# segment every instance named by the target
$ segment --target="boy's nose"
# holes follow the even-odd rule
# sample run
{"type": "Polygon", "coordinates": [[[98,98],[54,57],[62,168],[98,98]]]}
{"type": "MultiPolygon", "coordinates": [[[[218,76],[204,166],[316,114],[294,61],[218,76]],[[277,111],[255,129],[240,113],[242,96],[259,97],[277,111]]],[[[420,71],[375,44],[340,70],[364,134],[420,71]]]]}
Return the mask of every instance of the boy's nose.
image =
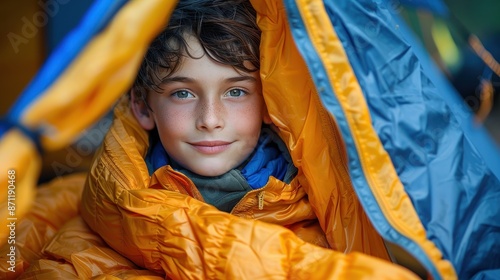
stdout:
{"type": "Polygon", "coordinates": [[[220,100],[211,100],[200,104],[199,115],[197,119],[197,128],[200,130],[209,130],[207,131],[223,128],[224,124],[224,117],[225,111],[223,106],[220,100]]]}

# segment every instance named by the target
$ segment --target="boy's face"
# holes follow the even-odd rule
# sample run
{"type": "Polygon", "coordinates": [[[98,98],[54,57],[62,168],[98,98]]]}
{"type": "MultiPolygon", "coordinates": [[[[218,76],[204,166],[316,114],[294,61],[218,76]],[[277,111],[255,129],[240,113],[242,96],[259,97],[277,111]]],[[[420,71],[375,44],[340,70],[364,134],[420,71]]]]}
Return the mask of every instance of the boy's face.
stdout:
{"type": "MultiPolygon", "coordinates": [[[[146,130],[156,126],[163,146],[169,155],[182,166],[197,174],[204,176],[217,176],[225,173],[241,164],[252,152],[256,146],[260,133],[263,116],[267,115],[261,91],[261,83],[258,71],[250,73],[236,71],[233,67],[215,62],[206,55],[197,40],[192,37],[188,37],[189,52],[195,59],[185,56],[178,70],[162,82],[163,94],[152,92],[148,93],[148,102],[152,110],[149,114],[149,123],[140,122],[146,130]]],[[[265,122],[270,122],[267,116],[265,122]]]]}

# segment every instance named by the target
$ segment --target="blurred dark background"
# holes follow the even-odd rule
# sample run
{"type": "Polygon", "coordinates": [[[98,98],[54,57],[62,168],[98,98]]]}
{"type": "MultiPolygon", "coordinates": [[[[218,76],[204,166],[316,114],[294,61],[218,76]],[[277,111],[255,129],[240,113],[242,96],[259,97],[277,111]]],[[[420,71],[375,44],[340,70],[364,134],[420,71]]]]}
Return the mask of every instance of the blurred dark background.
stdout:
{"type": "Polygon", "coordinates": [[[485,126],[496,142],[500,145],[500,98],[498,93],[500,89],[500,65],[496,64],[496,75],[471,48],[468,41],[470,35],[477,36],[484,47],[494,59],[496,63],[500,62],[500,18],[498,14],[500,10],[500,0],[481,0],[477,1],[455,0],[400,0],[390,0],[398,1],[396,6],[401,7],[400,14],[422,43],[436,63],[464,100],[475,113],[482,119],[485,126]],[[493,89],[493,98],[489,101],[482,101],[481,96],[483,89],[481,85],[481,80],[488,80],[493,89]]]}
{"type": "MultiPolygon", "coordinates": [[[[470,48],[467,41],[468,35],[475,34],[496,60],[500,60],[500,0],[455,0],[436,1],[430,0],[387,0],[395,7],[397,12],[408,24],[461,96],[475,113],[481,108],[481,79],[489,76],[484,63],[470,48]],[[448,10],[448,14],[439,14],[443,6],[448,10]],[[429,7],[421,4],[426,2],[429,7]]],[[[0,51],[0,66],[2,70],[0,81],[2,88],[2,102],[0,102],[0,114],[5,114],[18,96],[26,86],[61,39],[76,26],[93,0],[1,0],[0,5],[1,30],[0,51]]],[[[41,182],[66,173],[86,170],[92,156],[79,150],[83,142],[96,144],[96,137],[102,137],[109,122],[109,118],[89,129],[90,135],[84,134],[80,140],[72,146],[62,150],[49,153],[44,156],[44,166],[42,173],[41,182]]],[[[491,102],[492,107],[484,120],[484,125],[500,146],[500,103],[499,99],[500,83],[499,77],[491,73],[490,81],[495,93],[491,102]]]]}

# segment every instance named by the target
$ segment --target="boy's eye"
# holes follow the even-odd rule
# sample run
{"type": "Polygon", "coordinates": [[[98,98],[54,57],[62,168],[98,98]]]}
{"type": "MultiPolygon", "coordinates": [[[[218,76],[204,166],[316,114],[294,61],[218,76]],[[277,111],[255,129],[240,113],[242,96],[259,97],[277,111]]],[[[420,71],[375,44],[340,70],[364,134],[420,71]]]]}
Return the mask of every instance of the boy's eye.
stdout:
{"type": "Polygon", "coordinates": [[[172,94],[172,96],[182,99],[194,97],[191,93],[185,90],[179,90],[181,91],[177,91],[172,94]]]}
{"type": "Polygon", "coordinates": [[[246,94],[246,92],[240,89],[232,89],[228,91],[226,95],[232,97],[238,97],[242,96],[246,94]]]}

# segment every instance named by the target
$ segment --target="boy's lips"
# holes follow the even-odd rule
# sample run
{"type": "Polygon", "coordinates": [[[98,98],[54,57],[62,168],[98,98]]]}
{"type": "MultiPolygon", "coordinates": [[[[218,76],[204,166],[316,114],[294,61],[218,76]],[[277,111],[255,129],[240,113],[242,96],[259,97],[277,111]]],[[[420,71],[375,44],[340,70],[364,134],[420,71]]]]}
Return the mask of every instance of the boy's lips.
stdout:
{"type": "Polygon", "coordinates": [[[216,154],[224,151],[229,148],[229,147],[232,143],[233,142],[221,141],[200,141],[198,142],[193,142],[189,143],[194,149],[201,153],[206,154],[216,154]]]}

